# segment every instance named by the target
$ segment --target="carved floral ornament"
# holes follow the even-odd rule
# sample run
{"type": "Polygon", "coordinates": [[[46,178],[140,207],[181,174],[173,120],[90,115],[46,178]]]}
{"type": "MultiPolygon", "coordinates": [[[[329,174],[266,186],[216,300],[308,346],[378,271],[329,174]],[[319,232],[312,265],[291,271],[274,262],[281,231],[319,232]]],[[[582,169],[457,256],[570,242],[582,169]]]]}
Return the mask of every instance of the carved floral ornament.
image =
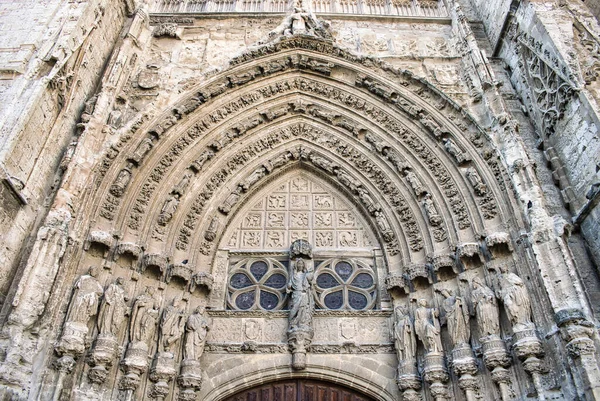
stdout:
{"type": "MultiPolygon", "coordinates": [[[[289,55],[278,59],[274,56],[250,62],[250,65],[265,64],[243,69],[237,66],[227,78],[216,77],[193,97],[181,102],[159,123],[146,130],[146,137],[138,142],[125,140],[118,150],[114,146],[101,163],[99,174],[115,177],[110,184],[106,179],[102,187],[119,188],[107,194],[99,212],[106,219],[115,221],[117,214],[126,217],[129,229],[146,231],[149,240],[164,241],[173,237],[173,226],[179,231],[175,239],[178,249],[187,249],[187,243],[180,241],[198,229],[206,230],[201,250],[209,253],[211,232],[204,224],[200,228],[196,223],[214,191],[208,185],[222,187],[232,161],[218,154],[231,154],[237,137],[256,134],[260,125],[273,125],[279,117],[293,115],[306,117],[331,126],[349,136],[361,138],[393,172],[388,172],[390,179],[397,180],[400,174],[402,187],[409,186],[421,205],[413,208],[413,213],[424,214],[432,227],[433,242],[445,241],[448,234],[440,220],[444,207],[440,208],[439,202],[445,202],[458,222],[458,229],[467,229],[472,223],[468,215],[477,211],[469,212],[455,181],[468,182],[485,220],[495,218],[498,212],[494,197],[496,185],[489,181],[492,174],[503,185],[503,171],[484,134],[462,116],[457,108],[425,83],[381,65],[377,61],[360,59],[326,46],[291,39],[273,46],[317,46],[323,53],[320,59],[300,55],[295,59],[289,55]],[[370,79],[364,73],[358,74],[354,90],[351,86],[345,91],[312,78],[317,75],[328,77],[336,66],[350,67],[344,59],[384,71],[383,77],[394,76],[405,88],[394,91],[380,80],[370,79]],[[330,105],[343,105],[344,112],[337,112],[338,106],[329,110],[291,103],[267,107],[256,116],[233,118],[249,107],[292,92],[303,92],[326,98],[330,105]],[[305,77],[268,83],[212,112],[203,113],[195,112],[199,107],[211,109],[212,99],[240,86],[253,85],[255,80],[283,70],[307,72],[305,77]],[[443,185],[444,193],[432,198],[429,187],[421,191],[413,171],[434,170],[436,186],[443,185]],[[379,131],[367,136],[355,114],[345,111],[349,107],[365,116],[361,119],[376,123],[379,131]],[[397,148],[418,154],[421,167],[412,170],[410,163],[404,164],[397,148]],[[209,183],[199,199],[186,192],[200,176],[209,183]],[[177,180],[166,198],[159,198],[155,195],[167,177],[177,180]],[[439,107],[445,107],[450,120],[442,120],[437,112],[428,110],[433,97],[439,107]],[[130,149],[138,161],[118,167],[124,149],[130,149]],[[411,129],[426,130],[430,135],[425,142],[412,134],[411,129]],[[148,215],[155,216],[160,209],[153,227],[141,225],[148,215]],[[401,137],[401,141],[385,144],[386,133],[401,137]],[[375,105],[382,102],[393,104],[397,111],[389,115],[388,108],[375,105]],[[212,130],[225,121],[233,121],[229,128],[212,130]],[[153,155],[159,143],[161,149],[168,149],[167,154],[153,155]],[[470,144],[458,130],[470,130],[470,144]],[[416,122],[406,126],[402,122],[407,117],[416,122]],[[120,204],[132,204],[131,209],[121,210],[120,204]],[[183,134],[164,135],[169,130],[175,130],[183,134]],[[332,53],[343,58],[330,62],[332,53]],[[203,149],[194,156],[190,151],[203,149]],[[163,145],[163,140],[171,143],[171,147],[163,145]],[[212,178],[205,179],[210,168],[212,178]],[[373,96],[379,99],[372,103],[373,96]]],[[[293,155],[274,158],[274,167],[265,162],[246,183],[231,184],[233,194],[239,187],[240,196],[280,163],[294,161],[293,155]]],[[[212,223],[212,233],[223,221],[210,217],[201,219],[212,223]]],[[[270,148],[268,134],[262,134],[265,149],[270,148]]],[[[238,58],[231,65],[242,63],[238,58]]],[[[379,214],[370,212],[375,220],[379,214]]]]}

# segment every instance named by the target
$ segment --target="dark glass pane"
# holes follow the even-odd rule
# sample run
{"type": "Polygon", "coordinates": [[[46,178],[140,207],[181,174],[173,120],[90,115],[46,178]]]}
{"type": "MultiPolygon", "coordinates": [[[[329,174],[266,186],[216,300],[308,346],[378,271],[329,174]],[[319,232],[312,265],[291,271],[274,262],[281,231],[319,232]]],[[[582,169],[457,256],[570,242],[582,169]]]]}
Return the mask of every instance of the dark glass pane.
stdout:
{"type": "Polygon", "coordinates": [[[286,284],[286,278],[282,274],[278,273],[272,275],[266,280],[264,284],[269,287],[277,289],[279,289],[283,288],[286,284]]]}
{"type": "Polygon", "coordinates": [[[265,309],[270,310],[274,309],[277,305],[279,300],[278,299],[276,295],[269,292],[263,290],[263,291],[260,292],[260,303],[261,307],[265,309]]]}
{"type": "Polygon", "coordinates": [[[343,305],[343,298],[342,291],[338,291],[326,295],[324,299],[324,302],[327,308],[332,309],[340,309],[343,305]]]}
{"type": "Polygon", "coordinates": [[[238,289],[244,288],[249,286],[253,284],[252,283],[249,277],[242,273],[236,273],[231,277],[230,281],[230,285],[235,288],[238,289]]]}
{"type": "Polygon", "coordinates": [[[253,291],[246,292],[241,294],[236,297],[235,303],[238,308],[242,310],[246,310],[251,308],[254,304],[255,300],[255,290],[251,290],[253,291]]]}
{"type": "Polygon", "coordinates": [[[374,282],[372,276],[366,273],[359,273],[354,279],[351,284],[357,287],[362,288],[370,288],[373,284],[374,282]]]}
{"type": "Polygon", "coordinates": [[[266,273],[268,269],[268,265],[263,261],[259,261],[255,262],[251,265],[250,270],[253,275],[256,279],[258,281],[260,281],[266,273]]]}
{"type": "Polygon", "coordinates": [[[341,284],[336,280],[337,279],[328,273],[323,273],[318,276],[317,281],[317,285],[321,288],[326,289],[335,287],[341,284]]]}
{"type": "Polygon", "coordinates": [[[349,291],[348,294],[348,298],[349,296],[348,302],[351,308],[359,310],[360,309],[364,309],[367,305],[368,301],[366,296],[362,294],[353,291],[349,291]]]}
{"type": "Polygon", "coordinates": [[[352,273],[353,268],[351,267],[353,266],[346,262],[340,262],[336,264],[335,269],[335,270],[341,278],[345,281],[349,278],[352,273]]]}

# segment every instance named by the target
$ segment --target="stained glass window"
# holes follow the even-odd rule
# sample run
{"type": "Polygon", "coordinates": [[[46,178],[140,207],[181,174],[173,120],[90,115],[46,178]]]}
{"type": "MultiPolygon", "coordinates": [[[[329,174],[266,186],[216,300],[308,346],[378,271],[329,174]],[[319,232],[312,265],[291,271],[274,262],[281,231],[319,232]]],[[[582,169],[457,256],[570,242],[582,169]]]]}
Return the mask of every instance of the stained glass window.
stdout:
{"type": "Polygon", "coordinates": [[[278,310],[284,308],[286,297],[285,290],[288,278],[287,270],[285,265],[275,260],[267,258],[259,259],[245,259],[236,263],[230,271],[228,290],[228,305],[230,309],[243,310],[253,310],[257,309],[268,310],[278,310]]]}
{"type": "Polygon", "coordinates": [[[361,310],[372,309],[375,303],[376,297],[376,288],[374,274],[371,267],[364,263],[356,260],[335,259],[331,259],[326,261],[320,262],[316,268],[315,293],[316,293],[315,300],[319,308],[338,310],[361,310]]]}

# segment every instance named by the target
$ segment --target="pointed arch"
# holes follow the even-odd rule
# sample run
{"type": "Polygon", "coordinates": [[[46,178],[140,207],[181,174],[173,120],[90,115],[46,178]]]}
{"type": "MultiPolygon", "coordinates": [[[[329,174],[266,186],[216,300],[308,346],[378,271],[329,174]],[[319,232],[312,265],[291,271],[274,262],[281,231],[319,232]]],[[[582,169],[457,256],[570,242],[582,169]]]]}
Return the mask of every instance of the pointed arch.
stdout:
{"type": "MultiPolygon", "coordinates": [[[[291,161],[310,166],[345,188],[350,184],[351,197],[368,209],[361,197],[373,199],[392,214],[386,217],[393,234],[384,247],[389,257],[403,258],[398,264],[423,263],[427,257],[440,253],[453,253],[456,244],[478,240],[483,235],[505,230],[505,223],[515,216],[505,184],[507,178],[494,146],[482,129],[459,107],[426,82],[372,59],[355,56],[320,38],[292,38],[258,48],[231,61],[230,68],[194,88],[160,116],[138,128],[119,150],[113,147],[98,170],[103,178],[96,193],[98,221],[93,229],[98,231],[116,229],[123,234],[123,243],[143,243],[147,251],[195,259],[213,260],[215,248],[210,240],[204,239],[207,228],[215,219],[227,215],[217,208],[231,196],[245,199],[248,192],[240,178],[249,179],[255,172],[257,183],[271,175],[269,163],[284,154],[286,146],[310,152],[308,156],[286,156],[291,161]],[[329,170],[312,161],[315,156],[338,166],[329,170]]],[[[377,227],[382,207],[368,211],[373,226],[377,227]]]]}

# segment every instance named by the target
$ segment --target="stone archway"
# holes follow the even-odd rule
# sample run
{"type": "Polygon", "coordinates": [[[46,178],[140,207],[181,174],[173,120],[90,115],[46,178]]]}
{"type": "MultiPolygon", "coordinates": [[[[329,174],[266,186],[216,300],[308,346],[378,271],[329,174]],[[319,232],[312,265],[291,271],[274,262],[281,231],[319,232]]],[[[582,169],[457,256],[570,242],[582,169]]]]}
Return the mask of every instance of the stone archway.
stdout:
{"type": "Polygon", "coordinates": [[[222,401],[308,401],[371,401],[372,399],[351,389],[327,382],[307,379],[296,379],[292,380],[279,381],[261,385],[238,393],[232,396],[226,398],[222,401]]]}

